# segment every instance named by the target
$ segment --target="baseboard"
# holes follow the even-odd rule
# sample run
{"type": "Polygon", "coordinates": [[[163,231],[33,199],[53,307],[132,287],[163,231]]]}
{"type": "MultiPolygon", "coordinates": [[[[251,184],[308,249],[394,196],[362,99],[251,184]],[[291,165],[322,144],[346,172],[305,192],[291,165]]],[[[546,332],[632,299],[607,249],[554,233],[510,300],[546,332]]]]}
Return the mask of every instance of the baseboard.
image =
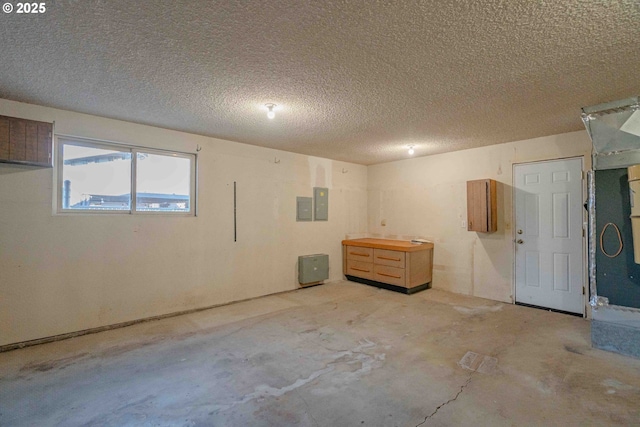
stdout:
{"type": "Polygon", "coordinates": [[[158,320],[189,314],[229,305],[249,301],[268,296],[277,295],[299,290],[298,288],[250,298],[197,308],[180,311],[154,316],[113,324],[72,332],[31,340],[8,344],[0,346],[0,353],[23,348],[32,346],[54,342],[90,334],[131,326],[137,324],[158,320]]]}

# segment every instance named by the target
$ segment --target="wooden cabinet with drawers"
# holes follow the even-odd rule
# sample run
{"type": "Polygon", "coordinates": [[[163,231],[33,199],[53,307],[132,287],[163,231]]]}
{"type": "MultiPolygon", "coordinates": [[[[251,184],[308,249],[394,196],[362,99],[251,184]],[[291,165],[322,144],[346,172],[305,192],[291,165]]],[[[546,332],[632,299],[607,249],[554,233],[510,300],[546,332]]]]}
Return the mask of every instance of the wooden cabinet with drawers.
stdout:
{"type": "Polygon", "coordinates": [[[343,272],[349,280],[410,294],[428,288],[432,279],[433,243],[415,244],[407,241],[384,239],[369,239],[355,239],[343,241],[343,272]]]}

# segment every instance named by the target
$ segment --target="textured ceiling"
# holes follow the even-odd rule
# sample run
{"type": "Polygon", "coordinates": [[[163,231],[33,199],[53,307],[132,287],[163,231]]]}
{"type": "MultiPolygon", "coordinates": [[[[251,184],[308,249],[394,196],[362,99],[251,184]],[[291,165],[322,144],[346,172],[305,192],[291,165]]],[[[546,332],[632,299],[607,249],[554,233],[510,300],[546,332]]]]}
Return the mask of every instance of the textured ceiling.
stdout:
{"type": "Polygon", "coordinates": [[[283,150],[365,164],[379,163],[408,157],[406,145],[415,144],[416,156],[439,153],[583,129],[580,117],[580,107],[640,94],[640,1],[631,0],[398,1],[343,0],[321,1],[200,1],[63,0],[46,2],[47,12],[41,15],[0,14],[0,97],[179,130],[283,150]],[[278,105],[276,120],[268,120],[262,106],[270,101],[278,105]]]}

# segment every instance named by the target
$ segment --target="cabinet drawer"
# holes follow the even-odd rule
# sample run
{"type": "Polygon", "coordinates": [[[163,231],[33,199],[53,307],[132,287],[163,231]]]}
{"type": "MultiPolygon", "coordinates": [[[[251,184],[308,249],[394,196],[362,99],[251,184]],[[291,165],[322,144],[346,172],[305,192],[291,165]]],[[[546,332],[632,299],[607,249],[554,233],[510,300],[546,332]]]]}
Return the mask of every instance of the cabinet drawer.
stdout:
{"type": "Polygon", "coordinates": [[[346,255],[348,260],[352,260],[368,262],[373,262],[373,248],[369,248],[352,246],[347,246],[346,255]]]}
{"type": "Polygon", "coordinates": [[[378,265],[374,265],[374,280],[381,282],[398,286],[406,287],[405,280],[405,269],[393,267],[378,265]]]}
{"type": "Polygon", "coordinates": [[[353,260],[347,260],[346,275],[349,275],[358,277],[373,280],[373,264],[371,263],[353,260]]]}
{"type": "Polygon", "coordinates": [[[405,252],[380,249],[374,249],[374,263],[378,265],[382,265],[394,267],[399,268],[405,268],[405,252]]]}

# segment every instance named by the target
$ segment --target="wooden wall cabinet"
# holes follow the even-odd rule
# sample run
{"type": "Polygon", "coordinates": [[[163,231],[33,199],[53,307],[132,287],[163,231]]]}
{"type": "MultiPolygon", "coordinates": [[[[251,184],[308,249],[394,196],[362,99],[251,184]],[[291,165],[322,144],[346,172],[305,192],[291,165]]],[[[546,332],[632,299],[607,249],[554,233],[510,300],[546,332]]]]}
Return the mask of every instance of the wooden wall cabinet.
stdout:
{"type": "Polygon", "coordinates": [[[48,167],[52,167],[52,146],[53,124],[43,122],[0,116],[0,162],[21,164],[48,167]]]}
{"type": "Polygon", "coordinates": [[[468,231],[485,232],[493,232],[497,231],[497,211],[496,180],[484,179],[482,180],[467,181],[467,221],[468,231]]]}

